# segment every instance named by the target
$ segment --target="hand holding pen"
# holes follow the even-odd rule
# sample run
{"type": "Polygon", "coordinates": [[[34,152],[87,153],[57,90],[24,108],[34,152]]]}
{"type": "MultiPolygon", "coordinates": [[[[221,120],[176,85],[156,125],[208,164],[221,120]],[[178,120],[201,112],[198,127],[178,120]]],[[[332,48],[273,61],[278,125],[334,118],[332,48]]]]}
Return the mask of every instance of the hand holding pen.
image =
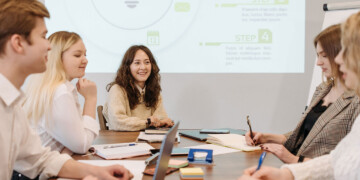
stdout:
{"type": "Polygon", "coordinates": [[[252,131],[252,129],[250,121],[249,116],[247,116],[247,123],[249,127],[249,131],[245,134],[246,143],[249,145],[255,146],[256,145],[261,143],[260,139],[262,138],[263,134],[261,133],[256,132],[252,131]]]}

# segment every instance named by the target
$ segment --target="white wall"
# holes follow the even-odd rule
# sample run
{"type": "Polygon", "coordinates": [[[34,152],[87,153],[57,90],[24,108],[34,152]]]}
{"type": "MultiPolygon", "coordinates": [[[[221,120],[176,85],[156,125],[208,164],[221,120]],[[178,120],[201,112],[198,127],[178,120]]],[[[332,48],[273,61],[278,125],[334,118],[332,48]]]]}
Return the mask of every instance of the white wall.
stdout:
{"type": "MultiPolygon", "coordinates": [[[[315,53],[312,41],[315,36],[320,32],[323,20],[324,13],[322,9],[323,3],[340,2],[342,0],[306,0],[306,11],[305,68],[305,73],[301,74],[191,74],[161,74],[162,78],[162,94],[164,98],[164,105],[169,115],[172,119],[181,121],[180,128],[208,128],[227,127],[247,129],[246,121],[246,115],[250,115],[254,131],[282,133],[292,130],[296,125],[300,118],[306,104],[312,75],[315,57],[315,53]]],[[[98,105],[104,104],[107,97],[107,93],[105,89],[106,84],[113,80],[115,74],[107,74],[87,74],[86,77],[96,82],[98,87],[98,105]]],[[[286,51],[286,45],[283,50],[286,51]]]]}

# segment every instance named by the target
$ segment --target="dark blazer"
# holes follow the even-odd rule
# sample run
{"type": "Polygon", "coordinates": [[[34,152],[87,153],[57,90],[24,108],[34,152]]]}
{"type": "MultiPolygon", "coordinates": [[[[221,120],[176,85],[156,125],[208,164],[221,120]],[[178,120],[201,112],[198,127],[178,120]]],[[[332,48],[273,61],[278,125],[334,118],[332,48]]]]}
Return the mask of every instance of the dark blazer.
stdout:
{"type": "Polygon", "coordinates": [[[298,147],[297,139],[299,138],[302,143],[296,155],[300,157],[300,155],[311,158],[317,157],[328,153],[335,148],[339,141],[347,135],[350,131],[354,121],[360,112],[360,102],[359,97],[355,95],[355,92],[351,91],[347,91],[332,104],[327,108],[325,112],[320,116],[312,128],[305,140],[303,142],[304,136],[300,131],[306,117],[313,107],[317,105],[321,99],[323,99],[329,92],[332,86],[325,83],[322,83],[317,87],[310,104],[306,110],[299,123],[296,128],[284,144],[284,145],[290,152],[295,150],[296,147],[298,147]]]}

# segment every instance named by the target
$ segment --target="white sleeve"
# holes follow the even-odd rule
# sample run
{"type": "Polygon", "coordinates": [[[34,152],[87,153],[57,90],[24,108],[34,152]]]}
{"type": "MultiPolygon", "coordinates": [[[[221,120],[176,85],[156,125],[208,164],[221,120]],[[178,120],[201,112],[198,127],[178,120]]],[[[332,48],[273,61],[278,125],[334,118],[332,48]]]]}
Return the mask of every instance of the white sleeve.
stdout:
{"type": "Polygon", "coordinates": [[[49,122],[47,126],[45,122],[45,125],[48,133],[59,142],[73,152],[83,154],[87,152],[99,132],[100,127],[96,120],[91,117],[86,115],[82,116],[82,112],[78,112],[78,108],[76,107],[76,103],[72,94],[68,93],[64,93],[54,98],[53,103],[52,111],[48,118],[49,122]]]}
{"type": "MultiPolygon", "coordinates": [[[[57,176],[59,172],[63,166],[71,157],[66,154],[60,154],[56,151],[51,151],[49,147],[44,147],[41,145],[41,141],[37,133],[33,131],[30,127],[27,121],[23,121],[21,127],[23,132],[18,134],[23,137],[20,144],[20,150],[15,162],[14,166],[14,170],[15,170],[31,178],[34,178],[40,174],[40,179],[47,179],[54,176],[57,176]]],[[[22,119],[26,119],[25,117],[22,119]]]]}
{"type": "Polygon", "coordinates": [[[287,164],[282,166],[281,168],[287,168],[291,171],[293,175],[295,180],[321,180],[325,179],[329,180],[334,179],[334,170],[332,166],[332,160],[330,155],[324,155],[305,162],[304,163],[290,164],[292,165],[287,164]]]}

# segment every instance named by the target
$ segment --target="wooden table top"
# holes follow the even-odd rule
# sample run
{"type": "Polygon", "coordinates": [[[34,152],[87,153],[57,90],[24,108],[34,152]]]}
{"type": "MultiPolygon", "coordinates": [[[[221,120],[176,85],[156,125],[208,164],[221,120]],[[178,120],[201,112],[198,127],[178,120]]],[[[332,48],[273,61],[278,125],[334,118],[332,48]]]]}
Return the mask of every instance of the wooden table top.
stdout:
{"type": "MultiPolygon", "coordinates": [[[[257,165],[259,158],[261,154],[261,151],[256,151],[252,152],[240,152],[218,155],[213,156],[214,165],[191,165],[188,167],[201,167],[204,172],[204,179],[215,180],[224,179],[236,179],[242,174],[243,170],[249,167],[257,165]]],[[[95,139],[94,144],[124,143],[129,142],[134,142],[139,134],[139,132],[128,132],[106,131],[100,131],[100,135],[95,139]]],[[[195,140],[187,137],[181,136],[181,143],[175,143],[173,147],[184,147],[205,144],[205,142],[195,140]]],[[[276,167],[280,167],[283,163],[275,156],[269,153],[265,159],[263,164],[269,166],[276,167]]],[[[89,156],[77,155],[73,155],[72,157],[77,160],[100,160],[103,158],[93,155],[89,156]]],[[[179,170],[166,176],[166,180],[180,179],[179,170]]],[[[144,160],[151,156],[149,155],[145,156],[142,156],[129,159],[127,160],[144,160]]],[[[171,158],[186,160],[188,156],[172,156],[171,158]]],[[[149,144],[155,148],[160,148],[161,143],[151,143],[149,144]]],[[[152,179],[152,176],[144,175],[142,179],[147,180],[152,179]]],[[[146,168],[155,167],[155,165],[150,165],[146,168]]]]}

